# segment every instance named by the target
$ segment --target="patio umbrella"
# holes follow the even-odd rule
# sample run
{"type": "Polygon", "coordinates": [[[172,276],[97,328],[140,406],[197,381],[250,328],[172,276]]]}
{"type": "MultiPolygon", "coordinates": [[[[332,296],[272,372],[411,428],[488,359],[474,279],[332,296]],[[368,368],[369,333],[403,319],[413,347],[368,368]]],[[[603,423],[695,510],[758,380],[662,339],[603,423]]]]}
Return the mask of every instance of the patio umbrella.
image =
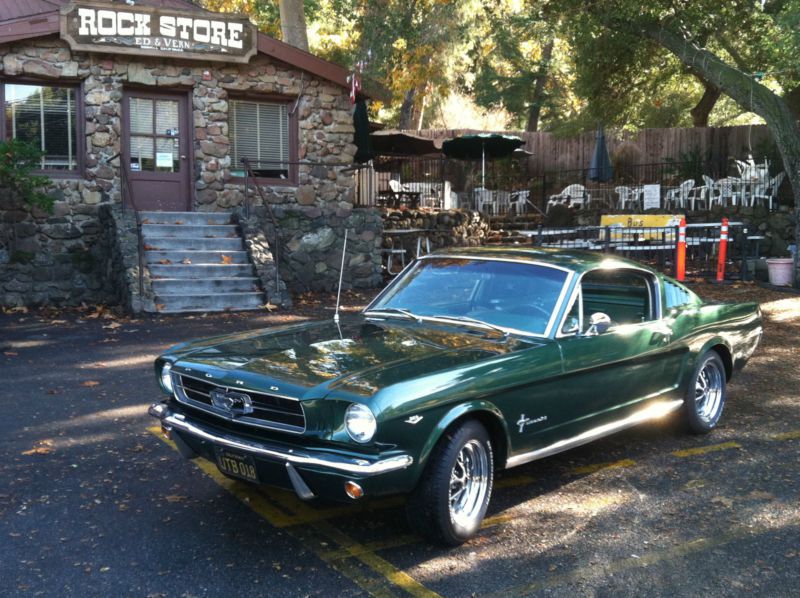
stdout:
{"type": "Polygon", "coordinates": [[[433,154],[438,154],[442,151],[436,145],[434,140],[393,130],[375,131],[371,135],[372,147],[377,155],[410,156],[419,156],[433,154]]]}
{"type": "Polygon", "coordinates": [[[588,179],[597,182],[607,182],[613,178],[613,168],[611,163],[603,129],[599,126],[596,135],[596,143],[594,153],[589,168],[588,179]]]}
{"type": "Polygon", "coordinates": [[[375,154],[372,147],[370,135],[368,113],[366,103],[363,97],[359,97],[356,101],[353,115],[354,133],[354,137],[353,141],[357,148],[354,160],[359,163],[365,163],[374,158],[375,154]]]}
{"type": "Polygon", "coordinates": [[[499,158],[513,155],[513,151],[525,144],[520,137],[497,134],[471,134],[445,140],[442,146],[442,152],[449,157],[459,159],[481,159],[482,186],[485,186],[485,164],[486,158],[499,158]]]}

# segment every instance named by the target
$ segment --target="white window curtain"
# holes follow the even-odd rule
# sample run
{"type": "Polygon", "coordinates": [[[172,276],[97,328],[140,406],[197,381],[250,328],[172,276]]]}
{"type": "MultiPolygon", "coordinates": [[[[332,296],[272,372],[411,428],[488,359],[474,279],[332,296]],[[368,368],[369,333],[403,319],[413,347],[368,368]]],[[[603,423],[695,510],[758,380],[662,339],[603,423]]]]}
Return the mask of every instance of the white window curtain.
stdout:
{"type": "Polygon", "coordinates": [[[232,152],[232,169],[237,172],[242,172],[241,158],[247,158],[254,162],[253,169],[265,173],[269,173],[277,178],[288,178],[289,166],[289,120],[287,106],[283,104],[237,100],[231,100],[230,118],[229,122],[232,152]]]}

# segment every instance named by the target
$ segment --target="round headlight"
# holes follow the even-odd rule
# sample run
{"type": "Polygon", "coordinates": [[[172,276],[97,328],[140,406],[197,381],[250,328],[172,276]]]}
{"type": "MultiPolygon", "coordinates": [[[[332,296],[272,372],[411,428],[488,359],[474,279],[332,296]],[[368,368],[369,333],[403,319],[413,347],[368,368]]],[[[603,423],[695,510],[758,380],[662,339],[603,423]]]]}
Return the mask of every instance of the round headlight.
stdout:
{"type": "Polygon", "coordinates": [[[348,434],[354,441],[361,443],[369,442],[373,437],[376,431],[377,427],[376,419],[369,408],[361,404],[353,403],[347,409],[345,415],[345,427],[348,434]]]}
{"type": "Polygon", "coordinates": [[[163,365],[161,372],[161,383],[164,389],[170,393],[174,391],[173,383],[172,379],[171,372],[172,365],[168,362],[163,365]]]}

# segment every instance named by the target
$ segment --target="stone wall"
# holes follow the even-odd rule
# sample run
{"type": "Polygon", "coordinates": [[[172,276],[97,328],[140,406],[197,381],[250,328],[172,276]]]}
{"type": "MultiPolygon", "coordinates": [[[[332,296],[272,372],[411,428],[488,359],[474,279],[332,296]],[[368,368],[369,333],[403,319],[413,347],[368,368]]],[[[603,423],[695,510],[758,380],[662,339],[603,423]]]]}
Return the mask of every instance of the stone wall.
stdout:
{"type": "MultiPolygon", "coordinates": [[[[310,291],[332,291],[337,289],[341,264],[345,228],[348,236],[343,281],[343,288],[375,288],[382,284],[380,247],[383,224],[379,210],[369,208],[352,208],[349,203],[343,202],[337,206],[276,205],[272,207],[279,231],[279,246],[278,257],[281,277],[291,292],[300,293],[310,291]]],[[[275,239],[272,221],[265,208],[259,207],[254,213],[268,239],[275,239]]]]}
{"type": "Polygon", "coordinates": [[[431,249],[454,246],[481,246],[490,234],[490,223],[486,216],[477,211],[457,210],[449,210],[438,212],[418,210],[399,210],[389,209],[383,211],[384,229],[383,245],[385,249],[403,247],[406,251],[406,259],[416,256],[416,234],[392,234],[392,229],[424,229],[431,244],[431,249]]]}
{"type": "Polygon", "coordinates": [[[81,303],[112,303],[116,300],[113,285],[106,280],[108,239],[99,219],[97,205],[76,202],[75,198],[80,196],[81,181],[58,181],[53,192],[59,199],[52,214],[24,207],[19,202],[10,198],[7,192],[0,190],[0,305],[77,305],[81,303]]]}

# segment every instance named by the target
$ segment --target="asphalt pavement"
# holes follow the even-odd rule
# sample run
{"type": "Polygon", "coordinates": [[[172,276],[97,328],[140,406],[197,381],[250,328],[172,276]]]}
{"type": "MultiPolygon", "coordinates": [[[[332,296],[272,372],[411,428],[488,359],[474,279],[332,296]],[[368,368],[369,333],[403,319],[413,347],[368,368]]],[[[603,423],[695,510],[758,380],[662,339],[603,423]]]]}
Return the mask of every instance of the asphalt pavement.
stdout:
{"type": "Polygon", "coordinates": [[[800,367],[796,339],[800,337],[800,302],[775,294],[770,326],[790,330],[785,341],[766,338],[754,361],[732,382],[722,426],[708,437],[683,436],[670,422],[642,427],[566,453],[499,474],[484,530],[464,546],[448,550],[427,545],[406,526],[401,498],[357,504],[302,503],[287,492],[254,487],[225,478],[208,461],[184,461],[154,427],[145,408],[160,395],[153,378],[152,361],[167,345],[193,338],[269,325],[285,317],[277,314],[155,317],[122,320],[85,313],[0,315],[0,458],[0,596],[470,596],[474,595],[619,596],[796,596],[800,587],[800,367]]]}

